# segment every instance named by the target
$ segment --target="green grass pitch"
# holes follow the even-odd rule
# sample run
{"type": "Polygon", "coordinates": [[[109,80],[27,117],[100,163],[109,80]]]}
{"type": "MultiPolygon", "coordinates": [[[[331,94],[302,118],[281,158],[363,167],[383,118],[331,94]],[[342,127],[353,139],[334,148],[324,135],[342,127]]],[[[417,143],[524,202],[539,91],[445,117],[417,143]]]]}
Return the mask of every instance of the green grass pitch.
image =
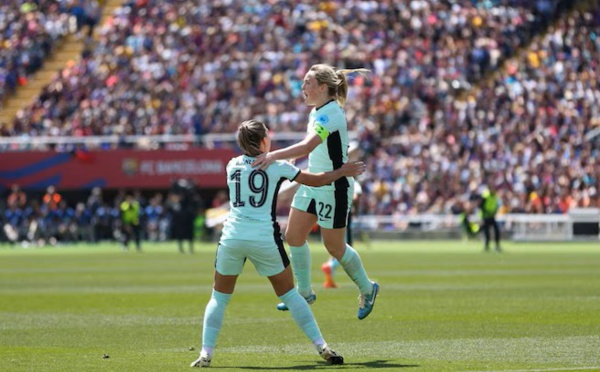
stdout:
{"type": "MultiPolygon", "coordinates": [[[[600,371],[600,243],[533,244],[505,243],[503,254],[483,253],[479,242],[394,242],[356,243],[370,277],[380,282],[381,291],[373,313],[363,321],[356,320],[358,292],[341,268],[336,277],[341,288],[323,290],[320,265],[327,257],[321,243],[313,242],[313,284],[319,298],[312,308],[327,342],[346,358],[343,366],[327,366],[288,315],[274,309],[278,301],[266,279],[259,277],[248,262],[228,308],[211,369],[227,371],[265,370],[407,371],[600,371]]],[[[211,290],[215,244],[196,245],[196,254],[179,254],[174,243],[158,245],[146,244],[143,253],[121,252],[118,245],[107,244],[28,249],[0,245],[0,371],[188,371],[199,350],[202,315],[211,290]]]]}

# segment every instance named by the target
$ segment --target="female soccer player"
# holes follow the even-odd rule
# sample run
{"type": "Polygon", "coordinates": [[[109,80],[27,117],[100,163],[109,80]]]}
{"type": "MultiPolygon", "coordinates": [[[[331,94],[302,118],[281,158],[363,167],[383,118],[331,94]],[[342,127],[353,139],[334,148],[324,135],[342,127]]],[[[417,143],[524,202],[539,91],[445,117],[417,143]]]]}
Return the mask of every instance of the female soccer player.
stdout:
{"type": "Polygon", "coordinates": [[[271,143],[267,129],[263,123],[250,119],[240,125],[237,136],[238,143],[245,154],[231,160],[226,167],[230,201],[230,212],[224,225],[216,256],[213,292],[205,310],[202,335],[202,348],[199,358],[192,363],[192,367],[210,367],[214,347],[222,325],[225,309],[234,291],[237,278],[241,272],[246,258],[251,261],[260,275],[268,277],[276,294],[290,310],[293,319],[315,346],[319,354],[330,364],[343,364],[343,357],[328,347],[322,336],[311,309],[295,288],[289,261],[282,242],[280,230],[275,218],[276,203],[279,187],[285,179],[294,180],[305,185],[318,186],[330,183],[341,177],[351,177],[362,173],[365,165],[360,162],[345,164],[334,171],[315,174],[301,171],[289,162],[282,161],[274,162],[264,170],[252,168],[251,164],[259,154],[269,151],[271,143]]]}
{"type": "MultiPolygon", "coordinates": [[[[351,246],[353,245],[352,219],[357,215],[359,199],[362,194],[362,188],[359,182],[355,181],[354,186],[353,200],[348,217],[348,221],[346,229],[346,243],[351,246]]],[[[335,282],[335,275],[337,267],[340,265],[338,260],[334,257],[330,257],[327,261],[322,264],[321,269],[323,272],[325,277],[325,281],[323,285],[326,288],[337,288],[337,284],[335,282]]]]}
{"type": "MultiPolygon", "coordinates": [[[[307,242],[307,237],[316,222],[320,226],[323,241],[330,255],[336,258],[360,291],[359,300],[358,319],[364,319],[371,313],[379,290],[379,285],[369,279],[358,254],[345,240],[348,215],[352,203],[354,178],[340,178],[333,183],[322,187],[300,186],[295,195],[293,200],[285,235],[292,257],[292,265],[299,293],[311,304],[316,300],[316,294],[312,291],[310,274],[311,270],[310,252],[307,242]]],[[[302,88],[306,104],[314,107],[310,113],[306,138],[300,142],[283,149],[260,155],[252,165],[264,169],[277,159],[295,159],[309,154],[309,172],[325,172],[340,168],[348,160],[348,134],[346,117],[342,107],[346,102],[348,87],[346,75],[352,72],[367,73],[367,69],[337,70],[330,66],[322,64],[318,64],[311,67],[305,76],[302,88]]],[[[283,311],[288,310],[286,304],[280,303],[277,308],[283,311]]]]}

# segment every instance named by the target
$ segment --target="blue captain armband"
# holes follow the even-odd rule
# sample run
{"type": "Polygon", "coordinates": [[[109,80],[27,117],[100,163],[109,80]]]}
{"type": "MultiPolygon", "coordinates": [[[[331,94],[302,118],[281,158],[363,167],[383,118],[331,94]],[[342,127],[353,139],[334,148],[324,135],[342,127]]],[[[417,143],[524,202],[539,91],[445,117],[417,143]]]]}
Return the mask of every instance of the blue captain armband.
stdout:
{"type": "Polygon", "coordinates": [[[318,124],[318,123],[314,125],[314,128],[315,132],[321,139],[323,142],[329,135],[329,131],[324,127],[320,124],[318,124]]]}

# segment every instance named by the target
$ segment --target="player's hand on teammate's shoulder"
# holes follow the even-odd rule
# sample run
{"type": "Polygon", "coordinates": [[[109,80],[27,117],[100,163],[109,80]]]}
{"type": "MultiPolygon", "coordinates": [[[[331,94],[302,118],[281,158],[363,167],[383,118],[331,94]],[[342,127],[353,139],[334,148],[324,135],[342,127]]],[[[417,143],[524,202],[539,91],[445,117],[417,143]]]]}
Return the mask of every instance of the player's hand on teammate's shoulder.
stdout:
{"type": "Polygon", "coordinates": [[[365,171],[366,167],[365,163],[361,161],[356,161],[354,162],[349,162],[344,164],[341,168],[344,174],[344,176],[351,177],[357,176],[361,174],[365,171]]]}
{"type": "Polygon", "coordinates": [[[257,156],[256,157],[254,161],[251,165],[251,166],[259,169],[264,170],[276,160],[274,156],[269,152],[265,153],[263,153],[257,156]]]}

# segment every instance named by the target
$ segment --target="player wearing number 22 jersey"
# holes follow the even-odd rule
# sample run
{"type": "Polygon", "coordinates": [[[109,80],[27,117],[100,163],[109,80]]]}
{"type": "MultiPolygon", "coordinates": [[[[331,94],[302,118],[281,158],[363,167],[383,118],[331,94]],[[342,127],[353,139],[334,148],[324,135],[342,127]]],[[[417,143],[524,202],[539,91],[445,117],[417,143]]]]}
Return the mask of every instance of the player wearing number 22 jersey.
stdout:
{"type": "MultiPolygon", "coordinates": [[[[290,247],[293,269],[299,293],[311,304],[316,300],[316,295],[311,287],[311,268],[310,251],[307,238],[315,223],[319,225],[325,246],[329,254],[336,258],[360,291],[359,302],[358,319],[365,319],[372,311],[379,289],[379,284],[369,279],[358,252],[344,241],[348,216],[352,201],[354,182],[351,178],[343,178],[322,187],[300,187],[294,197],[286,231],[286,239],[290,247]]],[[[257,155],[257,159],[252,165],[264,169],[275,160],[295,159],[309,155],[309,171],[322,171],[338,169],[348,159],[348,138],[347,123],[343,109],[348,97],[348,74],[355,73],[365,74],[369,72],[366,68],[336,70],[332,65],[317,64],[312,66],[305,75],[302,86],[305,104],[312,107],[309,117],[306,137],[301,141],[285,148],[257,155]]],[[[284,303],[279,303],[276,309],[284,311],[288,310],[284,303]]]]}
{"type": "MultiPolygon", "coordinates": [[[[309,116],[309,122],[307,131],[309,135],[313,133],[318,134],[322,141],[308,156],[309,163],[308,168],[310,172],[325,172],[337,169],[348,161],[348,150],[349,144],[346,117],[343,110],[334,99],[319,108],[313,108],[309,116]]],[[[331,184],[320,187],[313,187],[301,185],[294,197],[292,207],[317,215],[317,223],[324,228],[341,228],[346,226],[349,209],[351,205],[354,185],[354,177],[343,177],[331,184]]]]}

